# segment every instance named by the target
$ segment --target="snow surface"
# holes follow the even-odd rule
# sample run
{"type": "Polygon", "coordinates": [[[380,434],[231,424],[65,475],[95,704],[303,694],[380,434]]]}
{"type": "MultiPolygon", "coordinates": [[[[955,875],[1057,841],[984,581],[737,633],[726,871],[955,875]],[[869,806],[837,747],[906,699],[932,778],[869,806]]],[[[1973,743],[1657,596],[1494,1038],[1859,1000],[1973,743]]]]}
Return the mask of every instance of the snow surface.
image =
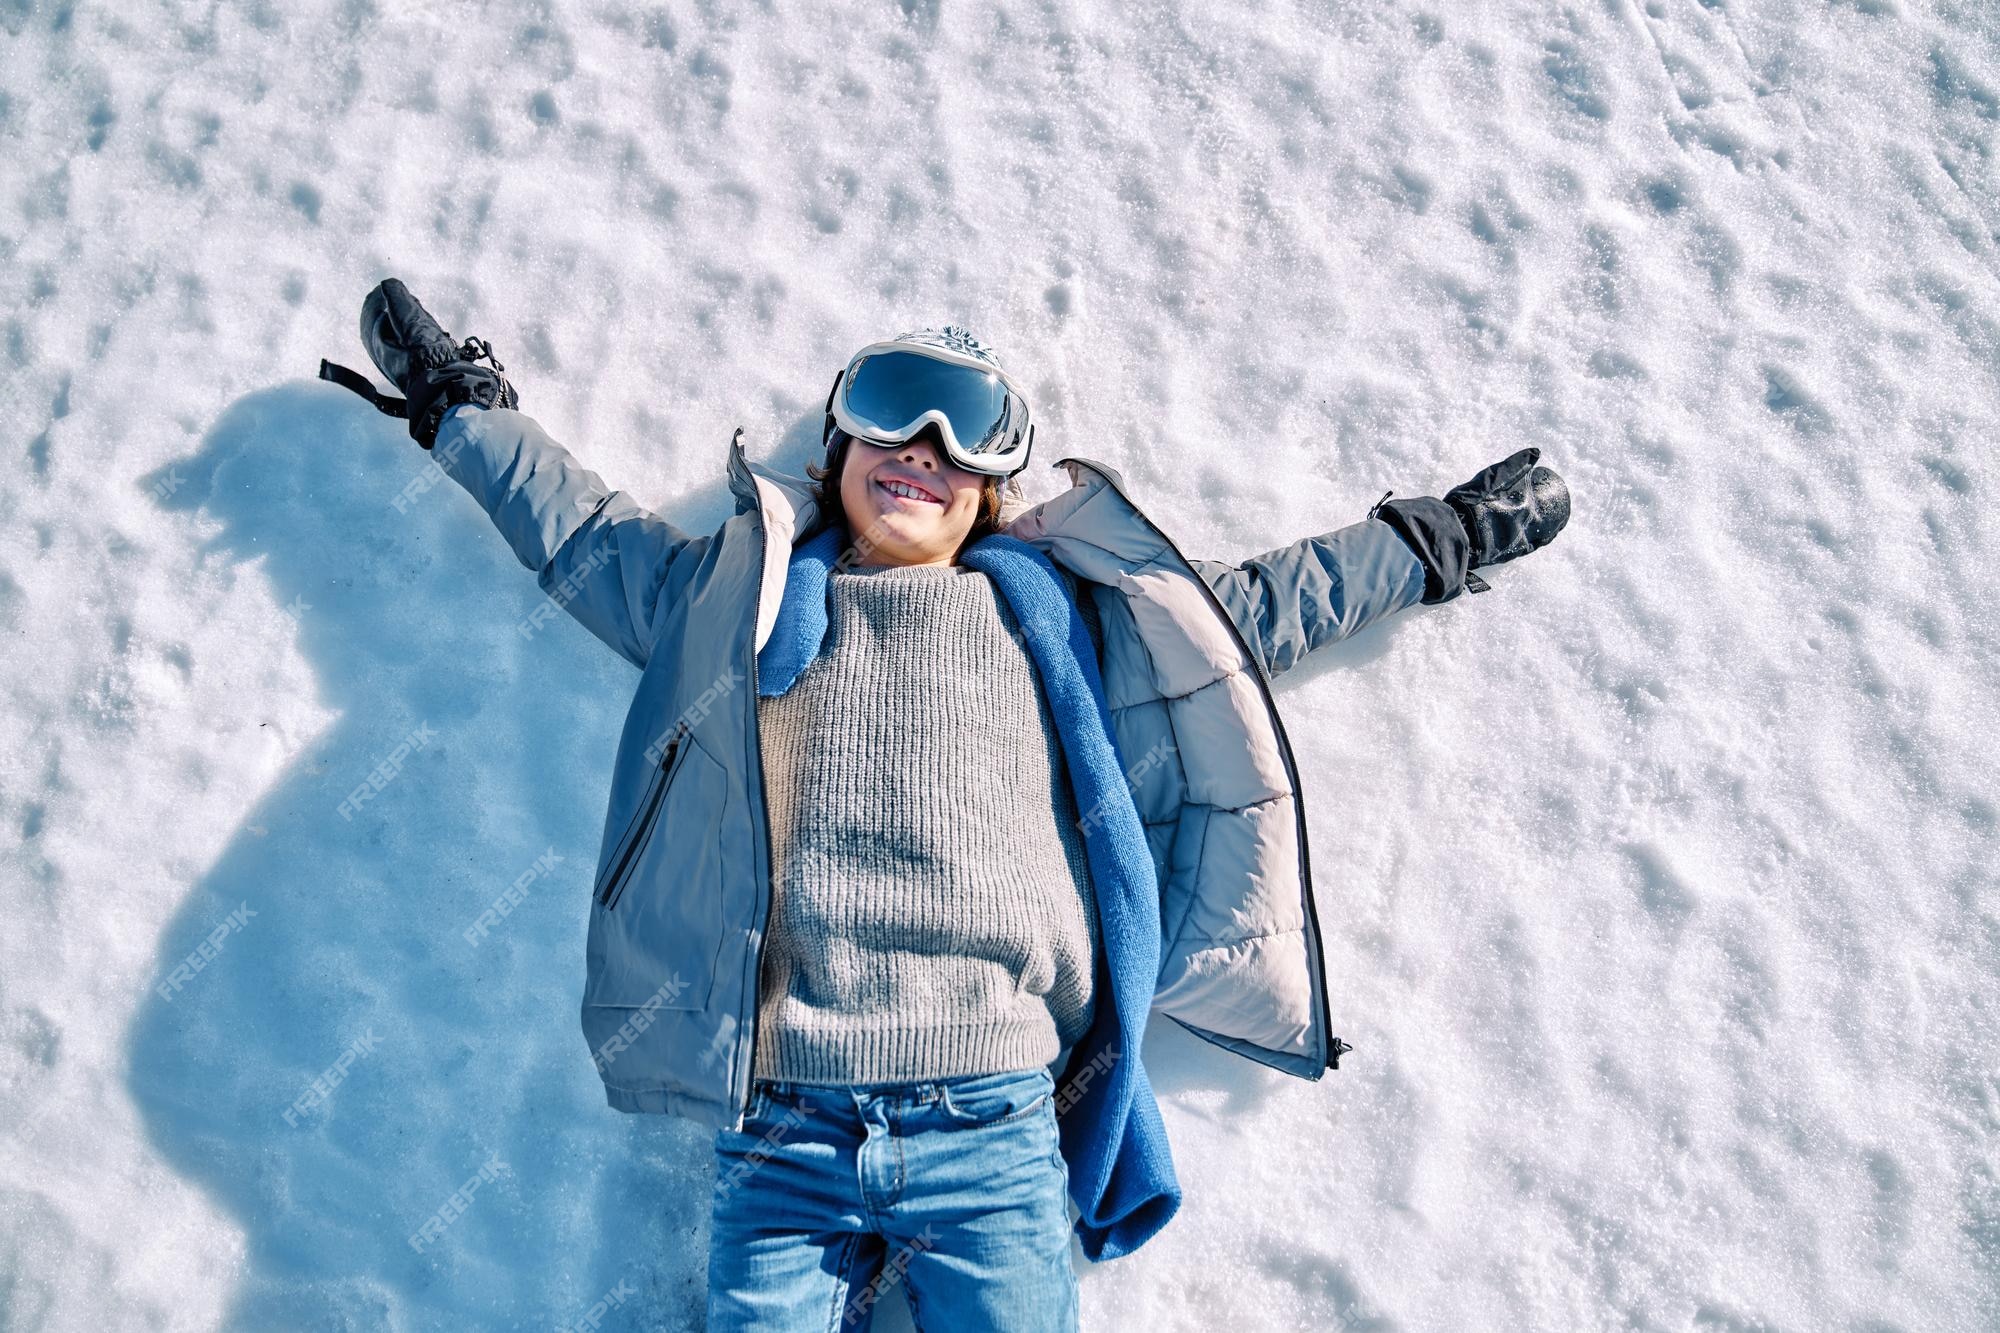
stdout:
{"type": "Polygon", "coordinates": [[[1303,775],[1338,1030],[1357,1050],[1316,1084],[1281,1077],[1159,1022],[1146,1048],[1188,1195],[1180,1218],[1136,1256],[1081,1272],[1088,1328],[1950,1330],[2000,1327],[2000,913],[1996,906],[1996,427],[2000,427],[2000,11],[1989,1],[1110,5],[1097,0],[768,5],[45,4],[0,4],[0,627],[0,1325],[10,1329],[553,1328],[618,1292],[607,1329],[699,1326],[711,1162],[707,1130],[608,1111],[577,1027],[589,867],[631,670],[570,622],[519,632],[543,598],[475,508],[386,417],[312,375],[322,354],[359,367],[358,302],[382,275],[402,275],[452,330],[491,338],[534,415],[603,475],[696,529],[728,514],[722,460],[738,424],[754,456],[798,468],[845,353],[883,333],[951,319],[997,343],[1032,386],[1043,424],[1029,494],[1054,494],[1064,452],[1106,460],[1190,554],[1238,558],[1357,519],[1384,490],[1433,494],[1526,443],[1569,477],[1578,508],[1559,543],[1467,597],[1326,650],[1280,689],[1303,775]],[[463,932],[549,851],[563,858],[475,948],[463,932]],[[481,1172],[465,1212],[421,1255],[405,1239],[481,1172]],[[403,744],[400,777],[348,818],[339,802],[403,744]],[[347,1053],[346,1078],[317,1106],[297,1103],[347,1053]]]}

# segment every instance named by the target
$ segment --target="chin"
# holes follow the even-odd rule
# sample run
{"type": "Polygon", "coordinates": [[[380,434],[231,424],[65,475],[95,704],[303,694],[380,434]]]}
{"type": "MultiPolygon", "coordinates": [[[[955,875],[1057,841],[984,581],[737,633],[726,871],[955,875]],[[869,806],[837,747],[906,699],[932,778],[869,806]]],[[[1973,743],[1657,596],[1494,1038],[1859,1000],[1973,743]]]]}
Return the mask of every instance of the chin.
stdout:
{"type": "Polygon", "coordinates": [[[913,520],[913,516],[897,511],[878,511],[869,526],[879,533],[894,534],[899,540],[908,541],[921,538],[928,526],[913,520]]]}
{"type": "Polygon", "coordinates": [[[882,514],[878,513],[859,529],[850,528],[850,539],[857,542],[871,535],[870,550],[875,555],[887,555],[891,546],[902,552],[921,544],[926,534],[913,529],[906,516],[899,514],[882,514]]]}

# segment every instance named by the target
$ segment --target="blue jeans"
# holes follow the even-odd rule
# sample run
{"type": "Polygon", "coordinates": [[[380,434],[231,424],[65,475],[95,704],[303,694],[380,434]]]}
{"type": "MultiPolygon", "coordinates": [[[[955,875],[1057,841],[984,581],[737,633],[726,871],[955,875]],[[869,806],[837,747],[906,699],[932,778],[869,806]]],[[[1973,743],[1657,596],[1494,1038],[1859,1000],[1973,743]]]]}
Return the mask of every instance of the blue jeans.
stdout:
{"type": "Polygon", "coordinates": [[[1067,1166],[1059,1151],[1051,1075],[1037,1070],[850,1088],[764,1081],[754,1082],[743,1130],[718,1130],[709,1263],[708,1329],[778,1333],[858,1333],[869,1328],[875,1305],[900,1284],[920,1333],[972,1330],[1072,1330],[1078,1327],[1077,1283],[1072,1265],[1067,1166]]]}

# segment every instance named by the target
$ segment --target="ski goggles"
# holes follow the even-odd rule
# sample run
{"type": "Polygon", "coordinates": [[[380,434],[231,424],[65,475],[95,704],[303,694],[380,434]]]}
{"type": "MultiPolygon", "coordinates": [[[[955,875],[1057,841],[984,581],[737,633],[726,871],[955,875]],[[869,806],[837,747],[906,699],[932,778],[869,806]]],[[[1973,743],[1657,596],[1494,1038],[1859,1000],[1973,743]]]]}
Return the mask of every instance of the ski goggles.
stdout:
{"type": "Polygon", "coordinates": [[[837,381],[828,408],[836,426],[863,442],[885,447],[905,442],[928,426],[935,426],[950,462],[967,471],[1009,477],[1027,464],[1034,431],[1026,398],[1004,374],[976,358],[944,349],[899,342],[869,344],[854,356],[837,381]]]}

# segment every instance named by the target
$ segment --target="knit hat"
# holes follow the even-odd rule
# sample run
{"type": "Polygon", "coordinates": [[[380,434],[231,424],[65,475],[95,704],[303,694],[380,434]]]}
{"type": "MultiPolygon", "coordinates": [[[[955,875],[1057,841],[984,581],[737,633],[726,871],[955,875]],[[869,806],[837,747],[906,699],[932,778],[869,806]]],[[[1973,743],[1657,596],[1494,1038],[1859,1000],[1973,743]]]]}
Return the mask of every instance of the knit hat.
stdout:
{"type": "Polygon", "coordinates": [[[899,335],[890,341],[919,344],[970,356],[1004,374],[1006,370],[995,352],[966,330],[953,324],[939,329],[928,328],[899,335]]]}

